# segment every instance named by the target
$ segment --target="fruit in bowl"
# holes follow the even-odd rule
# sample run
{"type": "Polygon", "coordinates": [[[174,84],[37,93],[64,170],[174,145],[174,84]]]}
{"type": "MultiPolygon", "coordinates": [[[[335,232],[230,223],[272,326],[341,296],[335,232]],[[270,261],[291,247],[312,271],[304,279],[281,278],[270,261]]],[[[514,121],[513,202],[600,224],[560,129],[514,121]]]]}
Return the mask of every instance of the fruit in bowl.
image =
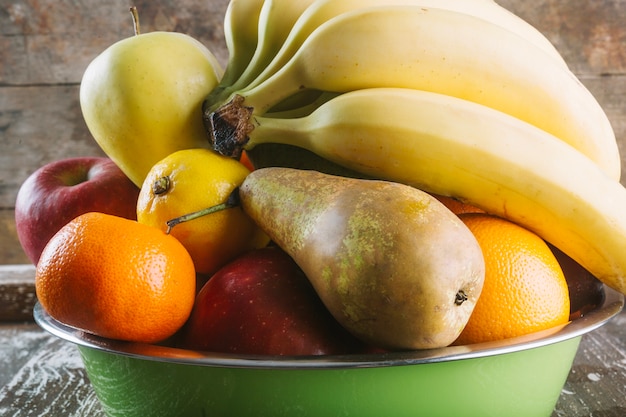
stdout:
{"type": "MultiPolygon", "coordinates": [[[[626,189],[619,183],[620,161],[613,131],[597,101],[544,42],[537,43],[537,32],[490,1],[471,5],[483,14],[471,14],[451,2],[360,7],[355,2],[315,1],[304,11],[288,6],[292,19],[277,19],[279,0],[251,8],[232,1],[225,24],[232,54],[227,68],[236,68],[211,91],[202,90],[202,106],[182,106],[182,110],[202,109],[177,131],[195,147],[237,159],[246,151],[256,169],[238,176],[235,186],[228,184],[218,199],[170,219],[159,218],[160,232],[175,238],[179,229],[201,238],[217,231],[220,212],[244,212],[292,261],[309,281],[326,310],[344,330],[367,345],[384,348],[368,355],[262,356],[269,351],[246,351],[262,333],[237,331],[248,324],[237,314],[252,310],[220,306],[214,289],[238,289],[218,271],[198,294],[189,325],[198,334],[195,342],[181,324],[176,337],[151,344],[119,334],[116,340],[98,338],[88,325],[73,331],[38,309],[41,324],[79,344],[91,378],[107,408],[128,393],[97,381],[141,380],[164,374],[172,383],[137,387],[131,408],[140,416],[167,409],[169,391],[185,398],[176,415],[277,415],[293,413],[382,415],[392,403],[396,415],[413,415],[429,406],[430,415],[455,415],[461,402],[467,415],[548,415],[564,382],[582,333],[596,327],[622,307],[626,284],[626,262],[622,253],[626,243],[626,189]],[[513,308],[498,310],[498,291],[522,292],[515,278],[487,288],[489,277],[506,276],[514,262],[498,263],[474,228],[432,195],[474,206],[493,223],[504,221],[516,229],[507,260],[530,259],[522,243],[533,240],[534,252],[544,254],[540,273],[530,266],[525,271],[541,282],[555,311],[537,320],[545,295],[526,282],[524,296],[508,298],[521,305],[524,313],[545,325],[542,329],[520,326],[517,333],[496,332],[495,341],[458,340],[483,300],[491,314],[516,317],[513,308]],[[570,305],[563,260],[570,260],[604,283],[603,305],[568,324],[570,305]],[[237,322],[231,333],[239,337],[236,348],[201,341],[202,325],[207,323],[207,338],[227,337],[214,329],[237,322]],[[282,158],[265,157],[262,167],[254,161],[256,147],[278,144],[282,158]],[[230,32],[240,21],[258,21],[258,31],[230,32]],[[341,167],[339,176],[306,169],[321,160],[320,169],[341,167]],[[195,344],[193,350],[172,347],[181,338],[195,344]],[[567,257],[556,259],[547,242],[567,257]],[[551,375],[548,382],[536,380],[539,373],[551,375]],[[484,265],[495,265],[495,275],[484,265]],[[306,151],[295,156],[295,147],[306,151]]],[[[127,112],[105,113],[96,110],[126,109],[131,97],[149,103],[151,87],[139,97],[127,93],[124,82],[110,82],[98,89],[98,80],[117,79],[123,66],[108,58],[99,78],[87,71],[80,99],[88,125],[128,126],[127,112]]],[[[175,154],[180,139],[164,127],[156,142],[166,155],[147,147],[145,134],[133,136],[134,151],[110,141],[102,150],[121,161],[137,184],[157,161],[175,154]]],[[[179,77],[168,77],[147,66],[166,86],[176,89],[179,77]]],[[[178,206],[203,196],[202,179],[178,206]]],[[[249,302],[277,307],[283,304],[249,297],[249,302]]],[[[490,242],[497,248],[508,240],[499,235],[490,242]]],[[[232,263],[252,255],[240,252],[232,263]]],[[[140,114],[140,125],[154,127],[140,114]]]]}
{"type": "Polygon", "coordinates": [[[50,240],[44,249],[36,268],[35,285],[38,300],[51,315],[69,325],[104,337],[149,343],[160,342],[174,335],[186,321],[192,308],[195,295],[196,275],[191,257],[179,241],[157,229],[128,219],[97,212],[91,212],[80,215],[61,228],[50,240]]]}
{"type": "Polygon", "coordinates": [[[485,273],[482,253],[474,236],[453,213],[431,196],[412,187],[384,181],[354,179],[295,169],[277,167],[258,169],[248,175],[239,190],[242,208],[270,237],[276,244],[287,252],[302,269],[329,310],[342,325],[366,343],[383,348],[398,349],[414,349],[440,347],[452,343],[463,329],[480,295],[485,273]]]}
{"type": "Polygon", "coordinates": [[[180,240],[192,257],[197,273],[209,277],[225,264],[244,252],[267,245],[269,238],[250,218],[247,214],[237,207],[203,216],[196,214],[204,209],[227,201],[229,196],[243,181],[250,172],[244,164],[204,148],[178,150],[154,164],[146,176],[137,201],[137,218],[139,222],[161,229],[180,240]],[[193,221],[189,221],[189,214],[193,214],[193,221]],[[187,220],[179,222],[181,218],[187,220]]]}
{"type": "Polygon", "coordinates": [[[277,247],[267,247],[246,253],[228,264],[210,278],[198,294],[191,315],[183,330],[180,345],[187,349],[238,354],[282,356],[347,354],[365,351],[365,345],[339,325],[325,307],[302,271],[286,253],[277,247]]]}

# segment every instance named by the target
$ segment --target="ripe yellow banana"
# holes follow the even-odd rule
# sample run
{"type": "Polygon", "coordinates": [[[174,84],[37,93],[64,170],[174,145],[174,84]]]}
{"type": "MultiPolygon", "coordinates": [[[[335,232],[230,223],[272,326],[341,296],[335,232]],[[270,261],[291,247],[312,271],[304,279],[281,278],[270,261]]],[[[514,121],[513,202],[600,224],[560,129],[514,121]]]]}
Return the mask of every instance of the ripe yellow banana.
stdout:
{"type": "Polygon", "coordinates": [[[552,135],[518,119],[485,106],[449,96],[410,89],[375,88],[346,93],[332,99],[305,118],[289,119],[255,118],[255,128],[250,134],[246,149],[265,143],[278,143],[301,147],[342,166],[375,177],[407,184],[434,193],[454,197],[478,206],[489,212],[509,219],[535,232],[573,258],[606,284],[626,295],[626,189],[617,181],[609,177],[590,159],[552,135]]]}
{"type": "Polygon", "coordinates": [[[226,12],[224,26],[226,43],[229,51],[229,61],[223,78],[219,85],[212,91],[203,104],[204,109],[211,109],[229,95],[232,90],[244,86],[258,75],[274,56],[284,41],[294,23],[302,13],[314,0],[233,0],[229,5],[226,12]]]}
{"type": "Polygon", "coordinates": [[[233,88],[244,87],[258,75],[269,63],[278,51],[285,40],[288,36],[294,24],[303,12],[314,0],[265,0],[261,9],[258,24],[258,42],[253,56],[250,61],[248,66],[237,81],[232,86],[233,88]]]}
{"type": "Polygon", "coordinates": [[[480,18],[501,26],[509,30],[544,50],[562,64],[567,66],[563,58],[550,41],[540,32],[530,24],[493,1],[451,0],[316,0],[306,9],[295,23],[292,29],[282,46],[273,59],[258,76],[254,81],[249,82],[247,86],[238,85],[243,90],[247,90],[258,85],[285,65],[301,46],[308,36],[317,28],[327,21],[346,12],[377,6],[411,5],[424,7],[445,9],[463,13],[480,18]]]}
{"type": "Polygon", "coordinates": [[[273,118],[297,118],[306,116],[331,99],[339,95],[341,93],[336,93],[324,91],[310,90],[305,91],[309,94],[300,93],[304,95],[304,100],[298,95],[290,97],[289,102],[281,103],[285,105],[275,110],[270,111],[266,115],[273,118]]]}
{"type": "MultiPolygon", "coordinates": [[[[379,87],[395,87],[425,90],[461,98],[491,107],[534,125],[557,137],[589,156],[613,179],[620,178],[620,159],[614,133],[606,115],[594,97],[571,72],[543,50],[500,26],[464,13],[418,6],[384,6],[344,13],[325,22],[309,36],[296,53],[281,69],[257,86],[247,91],[235,93],[243,98],[243,105],[252,109],[254,115],[262,115],[275,104],[304,88],[340,92],[379,87]]],[[[213,114],[205,112],[205,122],[210,134],[213,114]]]]}
{"type": "Polygon", "coordinates": [[[255,52],[258,38],[258,25],[260,13],[264,0],[231,0],[228,5],[225,13],[224,24],[224,33],[226,45],[229,53],[228,62],[219,87],[231,86],[240,76],[247,67],[255,52]]]}

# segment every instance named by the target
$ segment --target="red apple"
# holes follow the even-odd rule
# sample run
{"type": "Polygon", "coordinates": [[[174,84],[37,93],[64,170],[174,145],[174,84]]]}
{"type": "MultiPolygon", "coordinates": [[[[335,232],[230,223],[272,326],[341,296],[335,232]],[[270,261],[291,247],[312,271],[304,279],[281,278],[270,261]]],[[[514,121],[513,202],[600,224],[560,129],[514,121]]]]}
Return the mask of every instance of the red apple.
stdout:
{"type": "Polygon", "coordinates": [[[17,234],[22,247],[31,261],[36,264],[44,247],[53,235],[66,224],[80,214],[93,211],[106,213],[136,220],[136,207],[139,190],[111,159],[104,157],[78,157],[60,160],[44,165],[28,177],[19,189],[15,206],[15,218],[17,234]]]}
{"type": "Polygon", "coordinates": [[[243,254],[214,274],[198,293],[192,313],[182,333],[181,342],[184,348],[217,352],[258,355],[317,355],[350,353],[363,350],[363,345],[336,322],[325,307],[302,271],[286,253],[275,247],[268,247],[243,254]]]}

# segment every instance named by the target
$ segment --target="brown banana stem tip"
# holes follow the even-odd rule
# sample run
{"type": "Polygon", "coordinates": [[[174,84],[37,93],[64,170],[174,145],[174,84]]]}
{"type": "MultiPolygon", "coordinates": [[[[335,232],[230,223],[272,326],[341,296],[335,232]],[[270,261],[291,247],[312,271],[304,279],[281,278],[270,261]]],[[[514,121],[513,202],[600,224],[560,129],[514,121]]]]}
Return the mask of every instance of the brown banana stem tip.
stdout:
{"type": "Polygon", "coordinates": [[[208,135],[211,146],[218,153],[238,159],[240,158],[244,147],[248,141],[250,132],[254,129],[254,125],[250,121],[253,112],[253,108],[244,106],[244,98],[239,95],[235,95],[231,100],[214,111],[203,114],[204,122],[208,135]]]}

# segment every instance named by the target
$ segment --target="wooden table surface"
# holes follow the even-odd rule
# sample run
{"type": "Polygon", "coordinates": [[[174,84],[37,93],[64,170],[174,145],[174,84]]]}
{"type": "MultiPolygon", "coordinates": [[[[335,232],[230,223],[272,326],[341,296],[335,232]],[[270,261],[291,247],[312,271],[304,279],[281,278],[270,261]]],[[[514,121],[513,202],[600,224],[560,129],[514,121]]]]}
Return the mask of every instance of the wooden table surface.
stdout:
{"type": "MultiPolygon", "coordinates": [[[[47,333],[29,319],[35,299],[30,293],[33,289],[32,267],[0,267],[0,294],[14,294],[0,301],[4,307],[0,311],[0,416],[30,417],[49,416],[76,417],[80,416],[101,417],[105,416],[89,381],[75,345],[47,333]],[[2,313],[23,318],[19,321],[2,321],[2,313]],[[8,308],[12,303],[20,308],[8,308]],[[19,280],[11,278],[19,275],[19,280]]],[[[605,325],[583,336],[577,355],[552,417],[626,417],[626,311],[622,311],[605,325]]]]}

